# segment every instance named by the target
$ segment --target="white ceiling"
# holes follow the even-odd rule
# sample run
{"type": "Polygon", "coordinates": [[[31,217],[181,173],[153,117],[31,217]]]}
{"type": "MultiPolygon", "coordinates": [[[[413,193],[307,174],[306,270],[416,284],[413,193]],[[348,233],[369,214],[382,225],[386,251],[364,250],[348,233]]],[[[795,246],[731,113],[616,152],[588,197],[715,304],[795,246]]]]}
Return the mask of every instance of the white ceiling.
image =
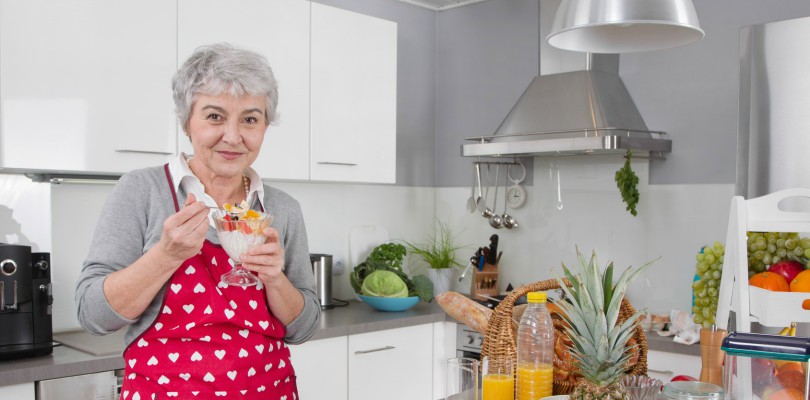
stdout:
{"type": "Polygon", "coordinates": [[[471,4],[481,2],[487,0],[399,0],[399,1],[415,5],[433,10],[440,11],[471,4]]]}

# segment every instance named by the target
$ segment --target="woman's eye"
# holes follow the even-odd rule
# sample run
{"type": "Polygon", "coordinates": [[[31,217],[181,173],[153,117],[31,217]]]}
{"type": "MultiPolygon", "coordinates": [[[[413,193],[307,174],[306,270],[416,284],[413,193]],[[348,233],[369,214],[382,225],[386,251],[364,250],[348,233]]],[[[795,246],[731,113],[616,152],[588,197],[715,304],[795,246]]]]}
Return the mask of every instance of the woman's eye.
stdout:
{"type": "Polygon", "coordinates": [[[258,123],[258,118],[251,116],[247,117],[246,116],[245,121],[246,123],[253,124],[258,123]]]}
{"type": "Polygon", "coordinates": [[[216,121],[220,121],[223,119],[221,115],[214,113],[210,113],[206,118],[206,119],[216,121]]]}

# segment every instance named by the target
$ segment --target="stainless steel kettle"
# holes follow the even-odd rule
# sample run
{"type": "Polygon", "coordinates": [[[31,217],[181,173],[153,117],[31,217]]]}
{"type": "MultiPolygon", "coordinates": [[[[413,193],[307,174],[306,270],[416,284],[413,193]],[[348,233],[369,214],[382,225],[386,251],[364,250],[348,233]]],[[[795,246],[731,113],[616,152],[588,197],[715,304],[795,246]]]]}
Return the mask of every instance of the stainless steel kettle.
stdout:
{"type": "Polygon", "coordinates": [[[310,259],[316,280],[316,293],[319,299],[321,309],[329,309],[334,308],[334,305],[332,295],[332,264],[333,260],[332,255],[326,254],[310,254],[310,259]]]}

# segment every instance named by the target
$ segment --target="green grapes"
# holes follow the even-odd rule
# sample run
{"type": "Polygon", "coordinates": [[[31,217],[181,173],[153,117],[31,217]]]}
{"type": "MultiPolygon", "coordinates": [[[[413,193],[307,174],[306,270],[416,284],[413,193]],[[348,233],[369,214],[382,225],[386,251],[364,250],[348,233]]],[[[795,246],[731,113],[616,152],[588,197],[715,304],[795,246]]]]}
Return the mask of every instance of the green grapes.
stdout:
{"type": "Polygon", "coordinates": [[[749,268],[748,276],[750,277],[757,273],[765,271],[771,265],[784,260],[793,260],[798,261],[808,266],[808,259],[810,259],[810,238],[800,238],[798,233],[792,232],[748,232],[747,237],[747,244],[749,268]]]}
{"type": "MultiPolygon", "coordinates": [[[[692,308],[693,320],[696,324],[700,324],[705,327],[709,327],[715,323],[715,318],[719,294],[719,287],[722,274],[722,266],[725,254],[725,248],[721,242],[716,242],[710,246],[704,246],[696,256],[696,270],[698,277],[692,284],[694,299],[694,304],[692,308]]],[[[756,239],[750,243],[757,245],[756,239]]],[[[767,241],[763,246],[767,246],[767,241]]]]}

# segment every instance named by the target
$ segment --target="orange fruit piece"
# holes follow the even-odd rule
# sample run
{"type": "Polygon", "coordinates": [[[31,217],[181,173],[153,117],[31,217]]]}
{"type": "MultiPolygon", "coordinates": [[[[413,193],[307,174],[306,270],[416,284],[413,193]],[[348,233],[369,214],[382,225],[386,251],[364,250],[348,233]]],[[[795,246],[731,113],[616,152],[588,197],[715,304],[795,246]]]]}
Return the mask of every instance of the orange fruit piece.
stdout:
{"type": "Polygon", "coordinates": [[[804,393],[802,390],[794,388],[787,388],[776,391],[767,399],[770,400],[804,400],[804,393]]]}
{"type": "Polygon", "coordinates": [[[260,214],[256,211],[251,209],[245,213],[245,218],[248,219],[256,219],[260,218],[260,214]]]}
{"type": "Polygon", "coordinates": [[[804,372],[800,369],[798,370],[790,369],[782,372],[777,373],[776,377],[781,386],[785,388],[793,388],[801,390],[804,388],[804,372]]]}
{"type": "Polygon", "coordinates": [[[790,287],[784,277],[778,274],[766,271],[753,275],[749,280],[749,285],[755,286],[766,290],[775,291],[790,291],[790,287]]]}
{"type": "Polygon", "coordinates": [[[791,282],[790,287],[790,291],[795,292],[810,292],[810,270],[806,270],[799,273],[791,282]]]}

